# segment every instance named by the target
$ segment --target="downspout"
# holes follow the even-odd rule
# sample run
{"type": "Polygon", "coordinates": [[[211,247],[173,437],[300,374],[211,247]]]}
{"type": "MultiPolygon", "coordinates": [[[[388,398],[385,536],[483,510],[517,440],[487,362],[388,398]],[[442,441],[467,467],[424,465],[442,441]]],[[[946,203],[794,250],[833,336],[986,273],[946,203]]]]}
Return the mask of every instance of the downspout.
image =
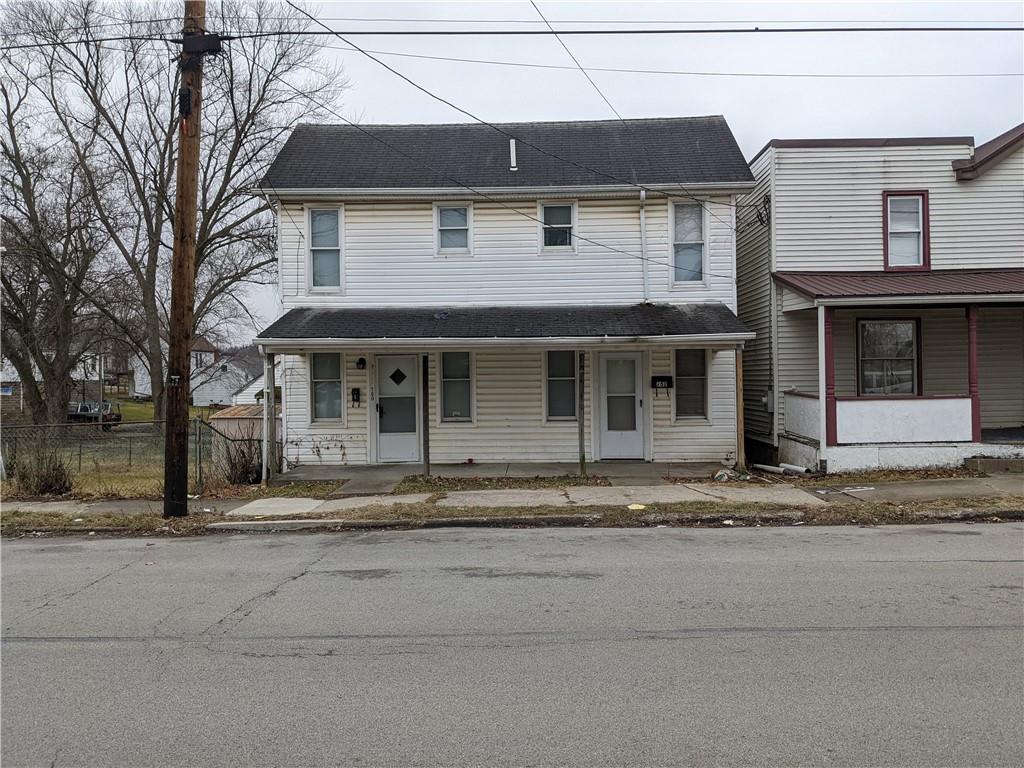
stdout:
{"type": "Polygon", "coordinates": [[[646,189],[640,189],[639,206],[640,244],[641,258],[642,280],[642,293],[643,303],[649,303],[649,282],[648,265],[646,243],[646,214],[645,210],[646,196],[646,189]]]}

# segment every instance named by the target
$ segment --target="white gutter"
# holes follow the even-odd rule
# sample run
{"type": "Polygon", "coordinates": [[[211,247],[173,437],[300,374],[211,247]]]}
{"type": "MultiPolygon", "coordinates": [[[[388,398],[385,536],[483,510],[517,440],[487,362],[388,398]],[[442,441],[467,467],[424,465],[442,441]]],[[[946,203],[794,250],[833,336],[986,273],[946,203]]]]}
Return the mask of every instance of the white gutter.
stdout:
{"type": "Polygon", "coordinates": [[[439,348],[496,347],[536,347],[569,346],[574,348],[601,347],[612,345],[629,346],[639,344],[669,345],[694,348],[705,347],[710,344],[739,345],[756,337],[753,332],[727,334],[702,334],[647,336],[559,337],[538,337],[518,338],[510,337],[470,338],[456,337],[426,338],[303,338],[299,339],[279,338],[260,338],[259,343],[260,350],[279,351],[283,348],[293,349],[316,348],[340,348],[363,349],[382,347],[439,348]]]}
{"type": "Polygon", "coordinates": [[[813,304],[817,307],[826,306],[874,306],[903,305],[934,305],[976,303],[1024,303],[1024,294],[951,294],[926,296],[908,295],[867,297],[844,297],[815,299],[813,304]]]}
{"type": "Polygon", "coordinates": [[[646,190],[640,190],[639,215],[640,239],[642,282],[642,299],[644,304],[649,303],[649,279],[648,264],[646,244],[646,213],[645,209],[646,197],[646,190]]]}
{"type": "MultiPolygon", "coordinates": [[[[466,188],[457,186],[424,188],[289,188],[285,189],[257,187],[246,190],[253,194],[266,195],[279,199],[325,199],[336,200],[359,199],[395,199],[440,198],[463,199],[486,196],[490,197],[526,199],[540,197],[580,196],[597,198],[622,196],[627,193],[631,194],[637,192],[637,185],[621,184],[601,185],[496,187],[473,187],[478,196],[466,188]]],[[[693,192],[711,195],[718,193],[729,194],[752,191],[755,182],[693,184],[682,187],[677,184],[643,184],[644,189],[657,193],[667,193],[686,196],[693,192]]]]}

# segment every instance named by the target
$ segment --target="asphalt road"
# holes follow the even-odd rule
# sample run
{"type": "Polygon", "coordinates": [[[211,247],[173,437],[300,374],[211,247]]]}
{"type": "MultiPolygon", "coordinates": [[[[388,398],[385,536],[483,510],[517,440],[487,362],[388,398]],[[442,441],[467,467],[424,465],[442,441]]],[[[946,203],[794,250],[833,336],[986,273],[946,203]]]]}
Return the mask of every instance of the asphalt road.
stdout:
{"type": "Polygon", "coordinates": [[[561,530],[475,530],[117,540],[73,539],[7,541],[2,544],[2,761],[9,766],[606,765],[1021,765],[1024,761],[1024,524],[875,528],[561,530]]]}

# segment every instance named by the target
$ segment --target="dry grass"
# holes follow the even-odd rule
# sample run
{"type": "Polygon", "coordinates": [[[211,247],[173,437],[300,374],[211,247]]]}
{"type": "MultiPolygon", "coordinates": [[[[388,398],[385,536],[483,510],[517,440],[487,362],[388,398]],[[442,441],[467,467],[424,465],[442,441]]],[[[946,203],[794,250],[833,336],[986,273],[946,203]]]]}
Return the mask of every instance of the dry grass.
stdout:
{"type": "Polygon", "coordinates": [[[393,493],[397,494],[420,493],[440,493],[460,491],[522,489],[530,490],[543,489],[560,489],[575,486],[609,486],[610,483],[606,477],[589,475],[585,477],[574,475],[524,477],[489,477],[471,476],[463,477],[414,475],[404,478],[396,487],[393,493]]]}
{"type": "MultiPolygon", "coordinates": [[[[580,526],[605,527],[741,527],[918,524],[957,521],[993,522],[1024,519],[1024,495],[983,499],[948,499],[899,505],[880,503],[832,504],[823,507],[797,508],[788,506],[717,502],[695,502],[652,504],[640,511],[608,506],[451,508],[428,503],[409,505],[368,507],[363,509],[303,516],[307,519],[338,519],[340,529],[345,521],[389,521],[416,527],[426,521],[442,518],[518,518],[516,526],[529,525],[523,518],[534,518],[576,516],[580,526]]],[[[4,536],[49,535],[131,535],[184,536],[205,534],[207,523],[224,520],[221,515],[197,514],[168,522],[156,514],[84,514],[66,512],[6,512],[0,518],[0,530],[4,536]]]]}
{"type": "Polygon", "coordinates": [[[769,481],[788,483],[800,486],[843,486],[939,479],[977,478],[988,476],[983,472],[962,467],[954,468],[938,468],[907,470],[883,469],[825,475],[778,475],[754,471],[753,475],[769,481]]]}

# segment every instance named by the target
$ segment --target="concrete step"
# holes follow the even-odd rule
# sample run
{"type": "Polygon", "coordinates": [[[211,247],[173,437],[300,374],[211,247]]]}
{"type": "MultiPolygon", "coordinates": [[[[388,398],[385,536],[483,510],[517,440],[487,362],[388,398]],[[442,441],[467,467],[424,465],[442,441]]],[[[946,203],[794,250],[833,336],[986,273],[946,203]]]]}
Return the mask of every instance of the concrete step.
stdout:
{"type": "Polygon", "coordinates": [[[979,471],[989,474],[1010,473],[1024,473],[1024,458],[1000,458],[976,457],[965,460],[965,467],[972,470],[979,471]]]}

